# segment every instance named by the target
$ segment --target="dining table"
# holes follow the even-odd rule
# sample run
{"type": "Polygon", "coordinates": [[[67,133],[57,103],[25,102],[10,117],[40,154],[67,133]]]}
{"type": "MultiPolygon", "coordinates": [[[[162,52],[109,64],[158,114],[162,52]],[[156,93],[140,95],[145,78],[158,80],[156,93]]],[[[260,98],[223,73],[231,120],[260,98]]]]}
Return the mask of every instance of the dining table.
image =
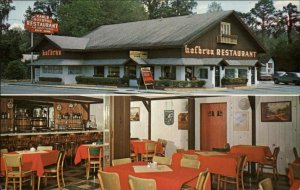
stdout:
{"type": "Polygon", "coordinates": [[[190,150],[186,150],[182,152],[174,153],[172,156],[172,166],[178,166],[180,165],[180,161],[184,154],[193,155],[197,155],[200,162],[200,170],[203,170],[208,169],[209,172],[215,174],[219,174],[225,176],[232,176],[236,175],[236,171],[238,160],[240,154],[236,154],[220,152],[210,151],[190,150]]]}
{"type": "Polygon", "coordinates": [[[233,153],[243,154],[247,155],[247,161],[249,162],[260,163],[264,163],[266,157],[271,157],[272,155],[272,153],[269,147],[270,146],[254,145],[236,145],[231,147],[230,152],[233,153]]]}
{"type": "MultiPolygon", "coordinates": [[[[23,169],[26,170],[30,170],[35,171],[37,172],[37,176],[42,176],[44,172],[44,167],[50,165],[57,163],[58,153],[58,151],[56,150],[43,150],[39,151],[21,150],[23,151],[18,151],[6,153],[9,154],[21,154],[22,156],[22,161],[23,169]]],[[[3,173],[4,174],[6,169],[4,161],[3,156],[1,156],[1,166],[0,164],[1,173],[3,173]]]]}
{"type": "Polygon", "coordinates": [[[156,143],[156,153],[160,153],[163,154],[164,152],[163,148],[161,143],[159,143],[156,141],[149,140],[145,139],[140,139],[142,140],[131,140],[130,142],[130,146],[131,152],[132,150],[135,154],[138,161],[139,159],[139,155],[147,153],[146,152],[145,144],[148,143],[153,142],[151,143],[156,143]]]}
{"type": "MultiPolygon", "coordinates": [[[[101,144],[81,144],[78,148],[75,155],[74,163],[75,165],[79,164],[82,160],[86,160],[88,157],[88,148],[91,147],[98,147],[102,148],[102,152],[103,150],[103,146],[105,145],[101,144]]],[[[96,158],[99,156],[91,156],[91,158],[96,158]]],[[[103,153],[102,156],[103,158],[103,153]]]]}
{"type": "MultiPolygon", "coordinates": [[[[137,161],[139,162],[134,162],[126,164],[105,168],[104,171],[109,172],[114,172],[118,173],[120,180],[120,184],[123,190],[131,190],[128,181],[128,176],[130,175],[141,178],[150,179],[154,179],[156,182],[156,186],[157,190],[164,190],[169,189],[176,190],[180,190],[184,184],[195,187],[196,185],[199,173],[204,170],[199,169],[189,168],[176,166],[158,165],[156,169],[152,169],[147,166],[147,162],[137,161]]],[[[210,177],[205,190],[210,190],[211,188],[210,177]]]]}

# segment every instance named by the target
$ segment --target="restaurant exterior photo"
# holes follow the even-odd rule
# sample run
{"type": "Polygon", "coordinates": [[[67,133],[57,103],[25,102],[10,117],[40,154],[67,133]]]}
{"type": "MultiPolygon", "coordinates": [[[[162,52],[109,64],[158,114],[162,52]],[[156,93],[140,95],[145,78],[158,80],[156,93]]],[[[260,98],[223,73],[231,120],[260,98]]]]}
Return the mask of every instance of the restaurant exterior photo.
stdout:
{"type": "Polygon", "coordinates": [[[245,80],[245,86],[258,85],[258,68],[262,65],[258,60],[257,54],[266,52],[261,44],[234,11],[224,11],[222,12],[166,18],[101,26],[82,37],[77,37],[46,35],[40,43],[33,48],[34,52],[39,53],[39,59],[31,64],[33,81],[37,82],[42,78],[59,78],[63,84],[72,84],[77,83],[76,76],[114,78],[129,78],[129,86],[136,86],[140,77],[140,68],[149,67],[155,80],[169,79],[182,81],[201,80],[205,81],[204,87],[214,88],[223,86],[222,78],[240,78],[245,80]]]}

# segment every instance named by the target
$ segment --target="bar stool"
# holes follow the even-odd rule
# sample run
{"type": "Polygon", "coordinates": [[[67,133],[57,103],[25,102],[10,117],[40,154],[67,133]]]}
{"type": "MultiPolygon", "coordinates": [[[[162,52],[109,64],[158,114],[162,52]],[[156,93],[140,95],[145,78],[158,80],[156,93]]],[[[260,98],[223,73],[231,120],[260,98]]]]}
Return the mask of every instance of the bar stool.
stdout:
{"type": "Polygon", "coordinates": [[[75,153],[76,143],[73,141],[71,141],[70,144],[69,149],[70,147],[70,165],[73,166],[74,164],[73,160],[75,153]]]}

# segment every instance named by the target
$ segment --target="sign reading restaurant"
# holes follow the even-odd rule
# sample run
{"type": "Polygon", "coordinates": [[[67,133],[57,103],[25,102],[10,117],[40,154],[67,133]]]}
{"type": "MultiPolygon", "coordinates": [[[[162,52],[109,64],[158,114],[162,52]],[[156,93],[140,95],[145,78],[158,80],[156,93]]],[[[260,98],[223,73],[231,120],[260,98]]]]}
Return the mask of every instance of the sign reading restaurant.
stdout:
{"type": "Polygon", "coordinates": [[[239,57],[252,58],[256,58],[257,52],[255,51],[235,50],[229,49],[213,49],[201,48],[201,46],[187,47],[189,46],[185,45],[185,54],[194,55],[201,55],[218,56],[222,56],[239,57]]]}
{"type": "Polygon", "coordinates": [[[24,28],[29,30],[31,32],[39,33],[52,34],[58,32],[58,23],[53,22],[53,21],[49,16],[40,14],[36,14],[31,17],[31,20],[25,20],[25,26],[24,28]]]}

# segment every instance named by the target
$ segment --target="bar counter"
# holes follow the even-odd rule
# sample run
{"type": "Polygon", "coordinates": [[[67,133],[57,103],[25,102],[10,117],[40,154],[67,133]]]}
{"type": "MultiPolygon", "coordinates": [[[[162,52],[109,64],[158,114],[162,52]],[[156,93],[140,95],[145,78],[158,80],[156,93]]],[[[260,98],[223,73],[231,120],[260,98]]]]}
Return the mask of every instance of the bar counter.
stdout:
{"type": "Polygon", "coordinates": [[[98,133],[101,131],[99,130],[86,130],[76,131],[78,130],[74,131],[70,130],[71,131],[54,131],[38,132],[10,132],[4,133],[2,134],[1,132],[0,136],[2,137],[9,136],[26,136],[31,135],[29,136],[36,135],[55,135],[66,134],[70,134],[87,133],[98,133]]]}

